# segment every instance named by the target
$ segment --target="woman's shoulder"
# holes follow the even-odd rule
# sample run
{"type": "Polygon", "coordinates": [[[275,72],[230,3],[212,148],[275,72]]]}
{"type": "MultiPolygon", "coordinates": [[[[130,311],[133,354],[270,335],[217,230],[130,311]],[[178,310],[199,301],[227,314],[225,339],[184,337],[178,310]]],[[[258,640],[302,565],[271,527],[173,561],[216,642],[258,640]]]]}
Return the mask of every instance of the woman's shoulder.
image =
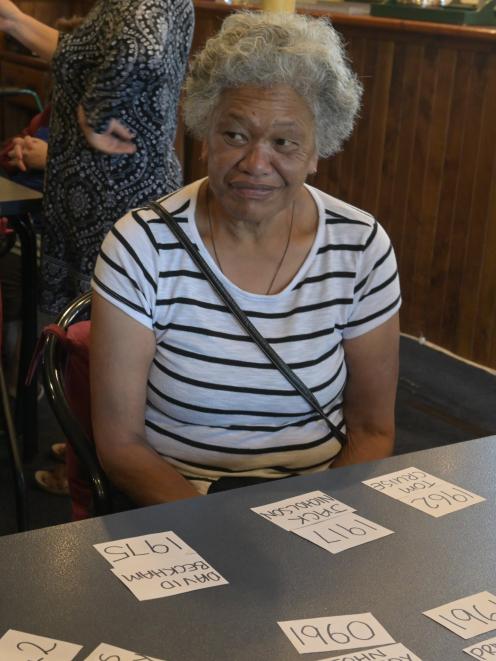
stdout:
{"type": "Polygon", "coordinates": [[[308,187],[314,196],[320,203],[321,209],[328,221],[334,219],[337,221],[341,220],[344,225],[348,221],[352,224],[360,223],[365,227],[372,228],[377,221],[372,214],[319,189],[310,186],[308,187]]]}
{"type": "MultiPolygon", "coordinates": [[[[116,222],[112,230],[114,234],[120,234],[132,243],[142,237],[143,242],[148,242],[150,246],[155,248],[157,244],[172,239],[173,235],[166,224],[150,206],[144,205],[130,210],[116,222]]],[[[180,223],[187,223],[194,214],[197,190],[201,182],[195,182],[156,200],[159,205],[180,223]]]]}

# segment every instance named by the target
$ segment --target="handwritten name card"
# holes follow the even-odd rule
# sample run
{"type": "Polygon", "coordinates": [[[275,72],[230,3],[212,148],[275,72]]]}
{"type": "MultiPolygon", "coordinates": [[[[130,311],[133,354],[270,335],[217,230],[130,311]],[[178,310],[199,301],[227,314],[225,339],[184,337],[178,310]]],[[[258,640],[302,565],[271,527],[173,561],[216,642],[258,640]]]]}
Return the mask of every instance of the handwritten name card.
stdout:
{"type": "Polygon", "coordinates": [[[112,566],[112,572],[134,595],[138,600],[142,601],[175,595],[196,590],[229,584],[209,563],[172,531],[162,532],[93,545],[96,549],[112,566]]]}
{"type": "Polygon", "coordinates": [[[494,661],[496,658],[496,636],[479,643],[475,645],[472,645],[462,650],[469,655],[475,658],[480,659],[483,661],[494,661]]]}
{"type": "Polygon", "coordinates": [[[314,491],[259,507],[251,508],[255,513],[287,531],[293,531],[305,526],[314,524],[320,521],[326,521],[342,514],[356,510],[321,491],[314,491]]]}
{"type": "Polygon", "coordinates": [[[484,501],[485,499],[467,490],[454,485],[414,467],[404,469],[367,480],[362,483],[376,490],[428,514],[434,517],[440,517],[484,501]]]}
{"type": "Polygon", "coordinates": [[[320,660],[321,661],[376,661],[380,659],[382,661],[422,661],[419,657],[414,654],[403,645],[398,643],[381,647],[377,647],[372,649],[362,650],[356,653],[345,653],[345,655],[335,656],[320,660]]]}
{"type": "Polygon", "coordinates": [[[346,615],[278,622],[278,624],[300,654],[352,649],[383,645],[396,642],[371,613],[359,613],[361,614],[346,615]]]}
{"type": "Polygon", "coordinates": [[[325,493],[320,491],[315,491],[259,507],[251,508],[254,512],[283,529],[304,538],[334,554],[393,533],[394,532],[357,515],[353,508],[325,493]]]}

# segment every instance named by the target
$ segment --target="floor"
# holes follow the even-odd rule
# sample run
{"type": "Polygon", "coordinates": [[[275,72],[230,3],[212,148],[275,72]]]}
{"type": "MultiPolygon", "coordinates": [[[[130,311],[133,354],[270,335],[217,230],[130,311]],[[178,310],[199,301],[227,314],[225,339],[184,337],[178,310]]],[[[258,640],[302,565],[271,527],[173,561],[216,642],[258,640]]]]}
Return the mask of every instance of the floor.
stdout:
{"type": "MultiPolygon", "coordinates": [[[[397,402],[397,431],[396,452],[400,454],[489,435],[496,434],[496,375],[463,362],[409,338],[402,337],[400,377],[397,402]]],[[[34,469],[54,466],[49,454],[50,443],[62,440],[62,435],[49,409],[45,397],[39,401],[39,451],[33,462],[26,466],[26,475],[28,487],[29,528],[37,528],[67,522],[70,515],[70,506],[68,498],[46,494],[37,488],[33,479],[34,469]]],[[[15,520],[12,481],[8,464],[4,436],[0,430],[0,535],[15,533],[15,520]]]]}

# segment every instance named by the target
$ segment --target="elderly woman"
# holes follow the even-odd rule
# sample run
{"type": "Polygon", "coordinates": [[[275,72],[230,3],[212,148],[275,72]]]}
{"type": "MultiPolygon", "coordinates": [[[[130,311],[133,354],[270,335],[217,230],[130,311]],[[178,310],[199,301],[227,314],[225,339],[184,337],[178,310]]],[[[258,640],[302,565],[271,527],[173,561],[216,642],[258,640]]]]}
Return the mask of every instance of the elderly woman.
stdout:
{"type": "Polygon", "coordinates": [[[119,220],[104,242],[95,272],[91,353],[93,423],[99,457],[110,479],[139,504],[159,503],[206,493],[220,477],[280,478],[390,456],[394,441],[394,405],[397,377],[399,285],[394,254],[386,233],[370,215],[304,183],[308,175],[316,171],[318,159],[336,152],[351,131],[362,89],[347,64],[338,36],[327,22],[297,15],[248,13],[232,14],[193,62],[187,85],[186,123],[202,143],[209,176],[159,200],[194,243],[216,275],[266,339],[314,393],[329,419],[348,436],[344,446],[247,336],[164,222],[149,208],[136,209],[119,220]]]}

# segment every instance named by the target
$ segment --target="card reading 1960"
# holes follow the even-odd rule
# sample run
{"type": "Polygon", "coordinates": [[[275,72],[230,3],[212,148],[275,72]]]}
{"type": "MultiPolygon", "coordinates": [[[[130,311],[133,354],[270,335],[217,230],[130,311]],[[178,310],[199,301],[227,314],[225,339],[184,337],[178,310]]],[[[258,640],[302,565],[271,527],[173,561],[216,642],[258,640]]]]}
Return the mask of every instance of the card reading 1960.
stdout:
{"type": "Polygon", "coordinates": [[[424,512],[434,517],[440,517],[484,501],[483,497],[431,475],[417,468],[411,467],[405,469],[366,480],[364,484],[378,491],[424,512]]]}
{"type": "Polygon", "coordinates": [[[467,639],[496,629],[496,596],[486,591],[485,591],[455,601],[424,612],[423,614],[427,616],[441,624],[464,639],[467,639]]]}
{"type": "Polygon", "coordinates": [[[371,613],[356,614],[324,617],[300,620],[278,622],[278,624],[300,654],[354,649],[374,646],[385,645],[396,642],[371,613]]]}
{"type": "Polygon", "coordinates": [[[72,661],[76,656],[83,646],[46,637],[10,629],[4,635],[0,640],[0,660],[5,661],[72,661]]]}

